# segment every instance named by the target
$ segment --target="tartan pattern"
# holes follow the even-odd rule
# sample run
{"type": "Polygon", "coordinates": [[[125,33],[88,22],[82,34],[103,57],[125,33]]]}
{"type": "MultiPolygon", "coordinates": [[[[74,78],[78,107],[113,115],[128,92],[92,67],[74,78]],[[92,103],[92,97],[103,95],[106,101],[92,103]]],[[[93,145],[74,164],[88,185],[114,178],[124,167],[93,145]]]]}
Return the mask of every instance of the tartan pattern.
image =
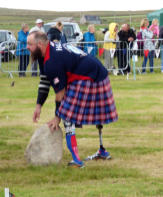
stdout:
{"type": "Polygon", "coordinates": [[[75,81],[68,85],[65,95],[57,112],[57,115],[62,119],[66,121],[69,121],[76,124],[91,124],[95,125],[102,124],[107,124],[116,121],[118,118],[115,105],[113,96],[112,91],[108,77],[106,79],[100,82],[92,82],[88,80],[83,80],[75,81]]]}

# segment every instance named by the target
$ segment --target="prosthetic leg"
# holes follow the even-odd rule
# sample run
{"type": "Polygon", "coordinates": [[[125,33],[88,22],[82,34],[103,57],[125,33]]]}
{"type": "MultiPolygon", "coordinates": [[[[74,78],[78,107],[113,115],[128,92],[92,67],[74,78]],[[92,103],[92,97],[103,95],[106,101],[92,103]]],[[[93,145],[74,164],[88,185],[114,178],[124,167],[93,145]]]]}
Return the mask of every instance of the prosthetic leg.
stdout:
{"type": "Polygon", "coordinates": [[[84,160],[86,161],[90,160],[105,159],[111,159],[110,153],[106,151],[104,147],[103,148],[102,134],[102,130],[103,126],[101,125],[96,125],[97,130],[98,128],[99,133],[99,137],[100,147],[98,151],[94,154],[90,156],[89,156],[84,160]]]}
{"type": "Polygon", "coordinates": [[[78,153],[77,143],[76,139],[75,130],[75,125],[70,122],[66,122],[65,120],[64,125],[66,134],[66,138],[67,146],[71,154],[73,159],[72,161],[68,163],[68,166],[79,167],[84,167],[84,163],[81,161],[79,156],[78,153]]]}

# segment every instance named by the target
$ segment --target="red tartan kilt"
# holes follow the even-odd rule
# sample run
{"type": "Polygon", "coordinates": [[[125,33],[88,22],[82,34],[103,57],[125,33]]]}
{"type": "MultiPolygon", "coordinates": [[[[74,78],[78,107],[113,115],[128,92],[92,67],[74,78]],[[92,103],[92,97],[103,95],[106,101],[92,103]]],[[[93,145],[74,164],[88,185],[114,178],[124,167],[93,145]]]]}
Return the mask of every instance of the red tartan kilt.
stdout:
{"type": "Polygon", "coordinates": [[[112,90],[110,84],[109,78],[107,77],[106,79],[100,82],[92,82],[88,80],[83,80],[75,81],[68,85],[65,95],[57,112],[57,115],[62,119],[79,125],[90,124],[96,125],[101,124],[107,124],[112,122],[117,121],[118,117],[112,92],[112,90]]]}

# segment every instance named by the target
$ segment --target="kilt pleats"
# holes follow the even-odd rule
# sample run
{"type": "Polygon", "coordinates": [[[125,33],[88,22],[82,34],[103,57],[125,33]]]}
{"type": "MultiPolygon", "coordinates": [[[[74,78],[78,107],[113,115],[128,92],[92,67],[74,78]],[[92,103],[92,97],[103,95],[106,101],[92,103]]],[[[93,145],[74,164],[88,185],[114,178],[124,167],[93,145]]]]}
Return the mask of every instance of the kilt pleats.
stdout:
{"type": "Polygon", "coordinates": [[[65,95],[57,112],[57,114],[61,119],[72,122],[72,123],[85,125],[86,124],[91,124],[95,125],[102,124],[107,124],[115,121],[119,118],[118,117],[113,96],[112,91],[110,84],[109,78],[107,77],[106,79],[100,82],[92,82],[88,80],[83,80],[75,81],[68,85],[65,95]]]}

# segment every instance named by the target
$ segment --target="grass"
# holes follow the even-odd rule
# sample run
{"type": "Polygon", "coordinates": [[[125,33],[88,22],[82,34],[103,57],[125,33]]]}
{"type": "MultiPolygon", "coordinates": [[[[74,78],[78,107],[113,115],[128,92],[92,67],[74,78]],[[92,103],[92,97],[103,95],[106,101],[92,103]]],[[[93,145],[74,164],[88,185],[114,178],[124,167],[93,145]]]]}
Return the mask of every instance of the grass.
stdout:
{"type": "MultiPolygon", "coordinates": [[[[117,108],[119,119],[115,124],[105,125],[103,132],[104,144],[111,153],[113,158],[109,161],[93,161],[87,162],[85,169],[71,169],[67,167],[67,163],[71,158],[70,154],[66,147],[65,138],[63,138],[63,145],[64,153],[62,163],[58,165],[52,165],[44,167],[35,167],[27,164],[24,156],[24,152],[31,137],[36,128],[45,123],[53,117],[54,109],[54,95],[52,89],[45,105],[42,110],[41,118],[38,124],[32,123],[32,115],[35,105],[37,93],[38,78],[32,78],[28,76],[25,78],[19,78],[15,76],[14,79],[7,78],[6,74],[0,73],[0,170],[0,196],[4,197],[4,188],[9,187],[16,197],[62,197],[60,196],[69,197],[132,197],[159,197],[163,196],[163,125],[162,119],[163,119],[162,105],[163,101],[162,75],[159,73],[143,75],[137,75],[136,82],[131,75],[128,80],[123,76],[110,76],[112,86],[117,108]],[[15,86],[11,88],[10,83],[15,80],[15,86]]],[[[84,126],[84,128],[76,131],[78,143],[79,153],[82,158],[97,151],[98,145],[98,134],[94,126],[84,126]]]]}

